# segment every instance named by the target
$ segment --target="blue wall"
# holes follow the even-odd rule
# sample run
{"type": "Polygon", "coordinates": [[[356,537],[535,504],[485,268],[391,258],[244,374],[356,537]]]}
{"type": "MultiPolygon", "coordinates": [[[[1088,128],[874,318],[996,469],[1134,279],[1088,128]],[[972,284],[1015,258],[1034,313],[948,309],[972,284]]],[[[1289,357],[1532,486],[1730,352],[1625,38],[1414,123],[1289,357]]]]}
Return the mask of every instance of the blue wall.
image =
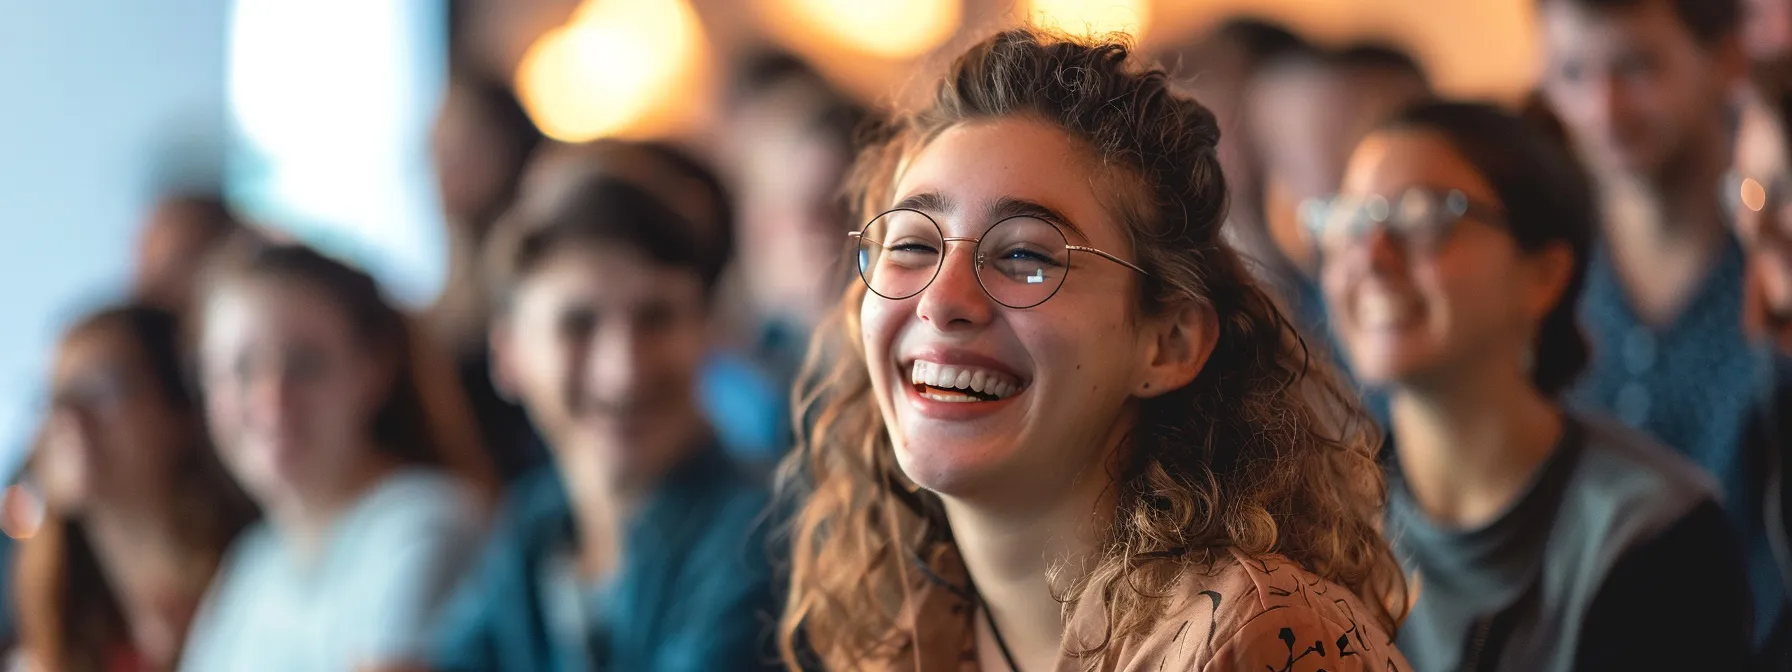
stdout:
{"type": "Polygon", "coordinates": [[[35,422],[50,351],[61,324],[95,302],[116,296],[126,277],[139,216],[156,194],[168,188],[214,183],[219,179],[225,140],[225,37],[229,0],[13,0],[0,3],[0,468],[14,465],[35,422]]]}

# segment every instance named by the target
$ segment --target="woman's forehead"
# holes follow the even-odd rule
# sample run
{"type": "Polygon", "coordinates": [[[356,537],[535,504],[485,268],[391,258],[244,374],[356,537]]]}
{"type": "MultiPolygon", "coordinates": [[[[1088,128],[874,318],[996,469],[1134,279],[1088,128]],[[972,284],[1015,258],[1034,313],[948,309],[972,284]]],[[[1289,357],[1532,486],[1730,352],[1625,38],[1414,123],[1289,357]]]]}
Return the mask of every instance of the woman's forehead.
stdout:
{"type": "Polygon", "coordinates": [[[1349,193],[1379,193],[1386,196],[1391,191],[1412,187],[1450,188],[1459,190],[1471,197],[1484,201],[1497,203],[1501,200],[1485,176],[1442,135],[1431,131],[1417,130],[1377,131],[1363,140],[1352,154],[1342,191],[1349,193]]]}
{"type": "Polygon", "coordinates": [[[976,235],[959,229],[979,230],[993,223],[988,217],[1003,211],[1002,204],[1031,203],[1061,214],[1071,227],[1082,230],[1093,244],[1114,243],[1124,238],[1097,193],[1097,185],[1107,182],[1093,157],[1065,132],[1040,121],[1011,118],[963,123],[946,130],[915,152],[899,170],[888,208],[904,203],[926,202],[932,215],[953,235],[976,235]]]}
{"type": "Polygon", "coordinates": [[[250,279],[227,284],[214,292],[206,306],[203,332],[206,341],[240,344],[245,341],[267,339],[305,339],[346,330],[347,316],[321,292],[293,282],[268,279],[250,279]]]}

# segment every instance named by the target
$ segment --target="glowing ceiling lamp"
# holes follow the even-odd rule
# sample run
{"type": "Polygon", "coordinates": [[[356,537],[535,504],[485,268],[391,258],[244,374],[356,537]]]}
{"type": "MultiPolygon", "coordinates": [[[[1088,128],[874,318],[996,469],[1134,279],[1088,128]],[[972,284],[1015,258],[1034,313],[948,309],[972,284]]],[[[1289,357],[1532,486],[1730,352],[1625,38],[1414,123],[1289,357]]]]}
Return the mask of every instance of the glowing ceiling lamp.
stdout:
{"type": "Polygon", "coordinates": [[[1150,0],[1029,0],[1029,21],[1036,25],[1079,35],[1099,35],[1117,32],[1131,34],[1135,39],[1142,37],[1149,23],[1150,0]]]}
{"type": "Polygon", "coordinates": [[[961,14],[961,0],[905,0],[901,2],[868,0],[777,0],[772,18],[774,26],[795,28],[801,38],[818,38],[832,47],[845,49],[889,60],[906,60],[922,55],[950,38],[957,28],[961,14]]]}
{"type": "Polygon", "coordinates": [[[671,114],[681,99],[679,92],[691,90],[703,52],[704,35],[697,17],[686,0],[586,0],[566,24],[545,34],[534,43],[522,59],[516,78],[517,94],[533,120],[546,135],[565,142],[580,142],[602,137],[642,133],[671,114]]]}

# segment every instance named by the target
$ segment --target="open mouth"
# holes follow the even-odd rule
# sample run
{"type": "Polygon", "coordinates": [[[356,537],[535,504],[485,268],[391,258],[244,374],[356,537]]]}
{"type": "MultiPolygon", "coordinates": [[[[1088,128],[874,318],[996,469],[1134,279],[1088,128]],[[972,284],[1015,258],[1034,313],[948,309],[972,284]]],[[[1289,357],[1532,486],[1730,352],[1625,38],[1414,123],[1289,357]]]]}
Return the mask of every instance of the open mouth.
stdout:
{"type": "Polygon", "coordinates": [[[919,395],[930,400],[951,403],[968,403],[997,401],[1011,397],[1025,389],[1024,383],[1011,375],[985,368],[959,365],[946,365],[917,359],[912,365],[910,373],[911,383],[919,395]]]}
{"type": "Polygon", "coordinates": [[[1376,329],[1390,329],[1402,327],[1416,321],[1420,315],[1420,304],[1412,299],[1381,292],[1368,292],[1358,296],[1355,306],[1358,322],[1364,327],[1376,329]]]}

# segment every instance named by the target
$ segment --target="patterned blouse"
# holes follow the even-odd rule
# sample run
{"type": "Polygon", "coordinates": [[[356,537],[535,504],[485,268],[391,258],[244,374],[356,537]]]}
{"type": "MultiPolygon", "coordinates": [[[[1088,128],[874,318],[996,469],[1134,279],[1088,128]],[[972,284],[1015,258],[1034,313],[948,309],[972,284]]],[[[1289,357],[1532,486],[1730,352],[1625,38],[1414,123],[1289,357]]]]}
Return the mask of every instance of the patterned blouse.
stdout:
{"type": "MultiPolygon", "coordinates": [[[[1322,579],[1279,556],[1253,557],[1234,551],[1208,568],[1186,570],[1171,595],[1168,611],[1145,635],[1117,641],[1096,661],[1064,653],[1057,663],[1056,672],[1252,671],[1289,672],[1409,671],[1410,667],[1393,646],[1391,635],[1374,622],[1360,600],[1346,589],[1322,579]]],[[[932,550],[922,578],[910,593],[893,646],[878,660],[856,668],[889,672],[979,672],[975,635],[975,598],[956,550],[944,544],[932,550]]],[[[1094,600],[1084,600],[1074,609],[1064,641],[1065,651],[1083,650],[1103,637],[1105,620],[1094,600]]]]}

